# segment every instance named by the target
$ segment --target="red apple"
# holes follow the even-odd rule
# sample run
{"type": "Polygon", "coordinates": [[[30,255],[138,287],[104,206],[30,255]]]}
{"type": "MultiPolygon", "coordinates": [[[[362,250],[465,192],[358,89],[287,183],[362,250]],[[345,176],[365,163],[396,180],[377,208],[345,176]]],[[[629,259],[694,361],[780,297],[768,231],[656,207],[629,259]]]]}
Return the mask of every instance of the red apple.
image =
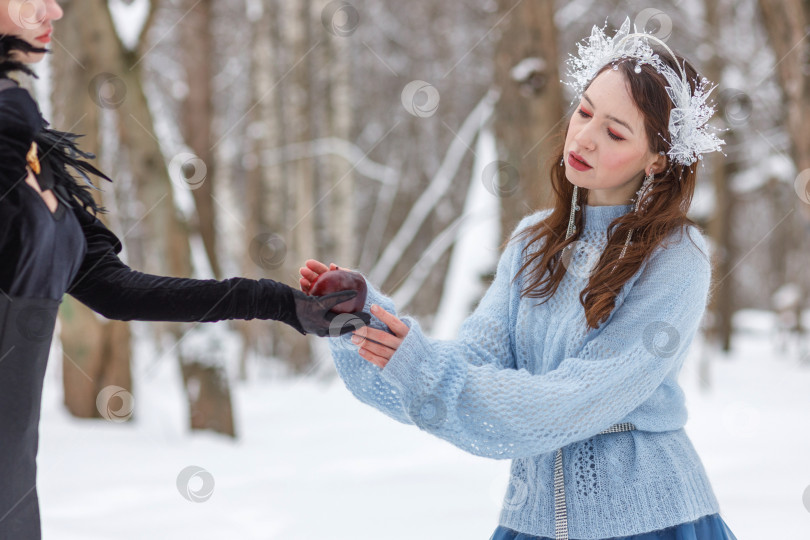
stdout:
{"type": "Polygon", "coordinates": [[[352,290],[357,291],[357,295],[348,301],[342,302],[333,307],[331,311],[338,313],[352,313],[362,311],[366,300],[367,292],[366,282],[362,275],[356,272],[338,269],[326,271],[319,276],[311,286],[309,294],[313,296],[323,296],[332,293],[341,291],[352,290]]]}

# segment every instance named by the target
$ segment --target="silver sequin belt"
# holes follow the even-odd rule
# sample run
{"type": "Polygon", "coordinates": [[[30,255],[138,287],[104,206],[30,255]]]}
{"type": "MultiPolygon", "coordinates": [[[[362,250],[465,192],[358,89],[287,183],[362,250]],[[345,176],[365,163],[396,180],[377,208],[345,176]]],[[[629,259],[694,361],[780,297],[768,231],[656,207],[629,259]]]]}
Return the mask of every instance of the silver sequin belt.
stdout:
{"type": "MultiPolygon", "coordinates": [[[[562,459],[562,449],[558,449],[555,456],[554,479],[555,531],[555,540],[568,540],[568,528],[562,459]]],[[[599,433],[599,435],[604,434],[622,432],[634,430],[637,428],[631,423],[618,423],[599,433]]]]}

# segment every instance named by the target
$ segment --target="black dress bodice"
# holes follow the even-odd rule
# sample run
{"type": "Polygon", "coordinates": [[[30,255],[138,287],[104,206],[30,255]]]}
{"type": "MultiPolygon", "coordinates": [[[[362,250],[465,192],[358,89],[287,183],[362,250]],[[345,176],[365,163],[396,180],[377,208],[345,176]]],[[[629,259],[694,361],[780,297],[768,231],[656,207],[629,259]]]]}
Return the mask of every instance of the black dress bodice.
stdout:
{"type": "Polygon", "coordinates": [[[43,198],[23,180],[0,203],[0,226],[4,227],[2,253],[9,254],[0,267],[0,290],[13,297],[44,298],[60,300],[77,273],[86,253],[86,245],[82,229],[75,215],[60,202],[55,212],[51,212],[43,198]]]}

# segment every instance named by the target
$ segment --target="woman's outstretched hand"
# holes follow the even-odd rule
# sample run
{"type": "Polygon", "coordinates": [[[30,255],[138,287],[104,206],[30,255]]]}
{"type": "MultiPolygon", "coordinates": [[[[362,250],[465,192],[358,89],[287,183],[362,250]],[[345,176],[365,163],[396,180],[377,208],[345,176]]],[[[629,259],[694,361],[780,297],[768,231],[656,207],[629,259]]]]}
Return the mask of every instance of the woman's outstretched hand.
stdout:
{"type": "Polygon", "coordinates": [[[368,326],[360,328],[353,332],[352,342],[358,345],[360,356],[377,366],[381,368],[385,367],[408,333],[409,327],[397,317],[375,304],[371,306],[371,313],[387,325],[393,334],[368,326]]]}
{"type": "Polygon", "coordinates": [[[309,294],[311,286],[320,275],[330,270],[336,270],[339,268],[333,263],[328,267],[323,263],[312,259],[306,261],[305,266],[300,268],[299,271],[302,277],[300,278],[299,282],[301,289],[304,293],[309,294]]]}
{"type": "MultiPolygon", "coordinates": [[[[387,325],[393,334],[367,326],[357,329],[353,333],[352,342],[358,345],[360,356],[380,368],[384,368],[409,331],[409,327],[397,317],[374,304],[371,308],[371,313],[387,325]]],[[[305,266],[300,268],[301,278],[299,282],[303,292],[308,294],[313,283],[320,275],[330,270],[336,270],[340,268],[333,263],[328,266],[319,261],[310,259],[306,261],[305,266]]]]}
{"type": "Polygon", "coordinates": [[[328,269],[324,264],[314,260],[308,260],[305,267],[300,268],[301,278],[299,282],[302,292],[294,291],[297,313],[304,329],[309,333],[315,333],[320,336],[326,336],[335,337],[349,332],[370,322],[370,316],[364,312],[352,313],[335,313],[330,310],[338,304],[351,299],[357,295],[356,291],[341,291],[318,297],[309,296],[312,285],[319,275],[329,270],[334,270],[338,268],[334,263],[328,269]],[[311,328],[307,329],[307,323],[311,328]]]}

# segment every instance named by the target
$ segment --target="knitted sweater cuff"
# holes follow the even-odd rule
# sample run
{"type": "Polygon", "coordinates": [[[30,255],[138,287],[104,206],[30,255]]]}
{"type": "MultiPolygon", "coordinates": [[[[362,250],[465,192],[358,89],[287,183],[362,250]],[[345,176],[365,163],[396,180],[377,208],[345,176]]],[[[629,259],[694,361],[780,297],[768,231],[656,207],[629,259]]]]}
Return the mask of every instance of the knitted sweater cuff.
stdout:
{"type": "Polygon", "coordinates": [[[368,279],[364,274],[363,276],[366,282],[367,290],[367,296],[362,311],[371,315],[370,327],[387,331],[389,327],[378,318],[371,314],[371,306],[374,304],[378,305],[390,313],[397,315],[396,310],[391,300],[380,292],[368,279]]]}
{"type": "Polygon", "coordinates": [[[404,403],[410,403],[413,397],[425,391],[420,380],[424,377],[423,372],[431,369],[431,346],[415,319],[403,316],[402,320],[410,329],[400,346],[394,353],[385,367],[381,370],[381,378],[400,389],[403,395],[404,403]]]}

